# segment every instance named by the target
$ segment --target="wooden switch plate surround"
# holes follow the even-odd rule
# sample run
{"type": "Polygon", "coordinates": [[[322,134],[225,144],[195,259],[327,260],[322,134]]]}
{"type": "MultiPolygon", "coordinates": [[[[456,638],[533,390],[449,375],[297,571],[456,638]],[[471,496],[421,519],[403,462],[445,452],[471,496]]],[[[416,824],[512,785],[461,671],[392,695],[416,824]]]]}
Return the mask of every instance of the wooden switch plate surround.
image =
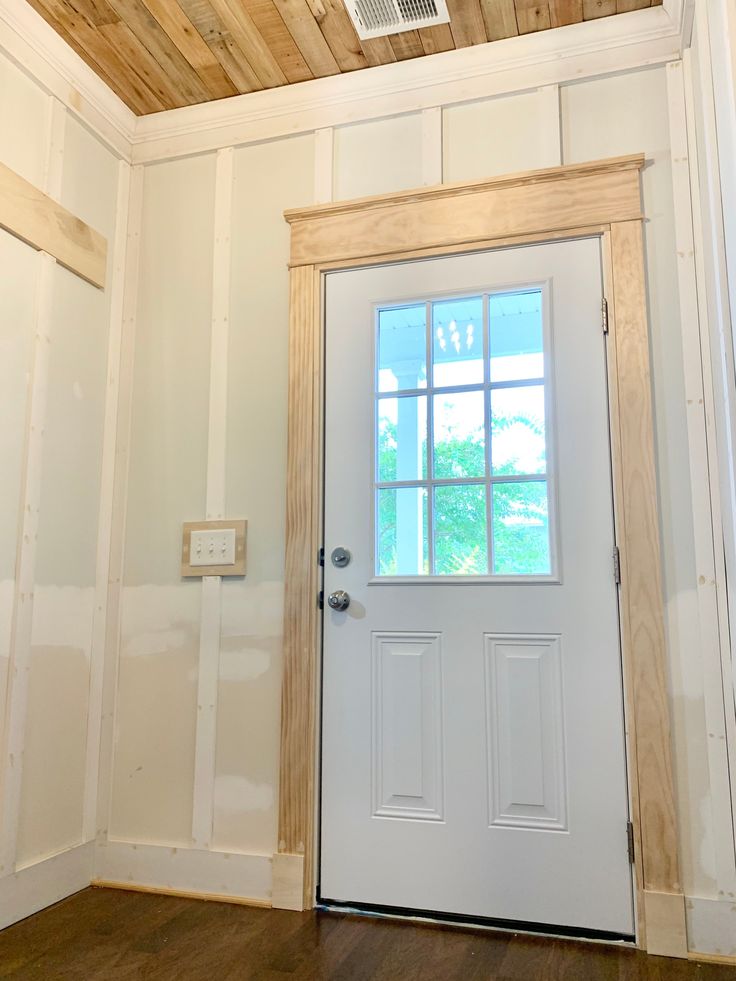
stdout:
{"type": "Polygon", "coordinates": [[[244,576],[246,572],[246,547],[247,521],[243,519],[235,520],[217,520],[194,522],[187,522],[183,523],[181,577],[198,578],[209,576],[244,576]],[[191,550],[191,535],[193,531],[213,531],[233,528],[236,534],[235,551],[235,565],[192,566],[190,562],[191,550]]]}

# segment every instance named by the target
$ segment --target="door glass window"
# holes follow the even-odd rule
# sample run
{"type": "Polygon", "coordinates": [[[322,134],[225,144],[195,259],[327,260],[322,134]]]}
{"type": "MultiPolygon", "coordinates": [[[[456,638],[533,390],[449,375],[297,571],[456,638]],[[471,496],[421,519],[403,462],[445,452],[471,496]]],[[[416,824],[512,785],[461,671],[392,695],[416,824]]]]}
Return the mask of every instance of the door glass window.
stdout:
{"type": "Polygon", "coordinates": [[[535,288],[380,307],[377,316],[375,491],[376,571],[377,576],[459,576],[548,577],[554,574],[550,532],[549,391],[542,288],[535,288]]]}

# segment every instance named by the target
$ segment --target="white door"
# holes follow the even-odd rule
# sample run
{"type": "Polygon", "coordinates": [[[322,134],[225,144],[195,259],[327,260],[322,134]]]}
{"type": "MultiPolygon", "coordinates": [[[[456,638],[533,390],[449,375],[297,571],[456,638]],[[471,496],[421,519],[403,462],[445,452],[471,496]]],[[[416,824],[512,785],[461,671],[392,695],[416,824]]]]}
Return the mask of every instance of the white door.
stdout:
{"type": "Polygon", "coordinates": [[[322,798],[320,893],[323,900],[543,924],[622,935],[633,935],[632,883],[627,844],[628,815],[613,518],[600,248],[596,238],[331,273],[326,288],[325,598],[342,589],[350,595],[348,609],[324,611],[322,798]],[[334,565],[330,554],[340,547],[350,552],[348,565],[334,565]]]}

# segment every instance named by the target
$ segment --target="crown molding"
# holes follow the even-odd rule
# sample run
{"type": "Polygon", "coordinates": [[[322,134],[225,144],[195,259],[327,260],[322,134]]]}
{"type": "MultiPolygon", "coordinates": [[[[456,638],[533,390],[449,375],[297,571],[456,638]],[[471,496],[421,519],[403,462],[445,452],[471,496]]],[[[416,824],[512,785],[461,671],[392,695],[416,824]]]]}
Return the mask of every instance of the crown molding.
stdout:
{"type": "Polygon", "coordinates": [[[51,95],[55,97],[90,129],[120,158],[129,162],[136,123],[136,116],[109,87],[25,0],[0,0],[0,51],[51,95]]]}
{"type": "Polygon", "coordinates": [[[660,64],[679,58],[693,0],[667,0],[660,6],[406,61],[138,117],[110,89],[25,0],[0,0],[0,49],[95,132],[120,158],[133,163],[147,163],[311,132],[318,129],[404,114],[442,105],[456,104],[660,64]]]}
{"type": "Polygon", "coordinates": [[[664,7],[657,7],[447,52],[426,57],[315,80],[137,118],[132,150],[133,162],[145,163],[309,132],[321,128],[398,115],[440,105],[448,105],[565,82],[664,63],[680,58],[680,36],[664,7]]]}

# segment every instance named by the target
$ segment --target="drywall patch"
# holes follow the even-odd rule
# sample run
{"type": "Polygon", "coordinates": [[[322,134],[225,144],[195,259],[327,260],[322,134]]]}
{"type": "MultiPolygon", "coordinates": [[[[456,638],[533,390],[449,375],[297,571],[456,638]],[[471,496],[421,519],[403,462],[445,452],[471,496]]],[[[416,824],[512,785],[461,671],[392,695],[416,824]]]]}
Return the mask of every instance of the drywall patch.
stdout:
{"type": "Polygon", "coordinates": [[[199,633],[200,584],[180,583],[173,585],[145,585],[123,588],[121,600],[121,646],[119,666],[110,835],[120,839],[190,845],[191,840],[199,633]]]}
{"type": "Polygon", "coordinates": [[[248,682],[256,679],[268,671],[272,661],[272,651],[255,646],[249,647],[243,647],[239,646],[234,649],[227,649],[226,645],[233,640],[223,640],[223,647],[220,653],[219,666],[219,682],[248,682]]]}
{"type": "Polygon", "coordinates": [[[35,647],[71,647],[81,649],[89,659],[95,594],[94,587],[36,585],[34,589],[34,607],[31,644],[35,647]]]}
{"type": "Polygon", "coordinates": [[[689,950],[700,953],[724,956],[736,956],[736,897],[731,896],[718,899],[686,898],[686,917],[689,950]]]}
{"type": "Polygon", "coordinates": [[[221,813],[232,814],[245,814],[255,811],[267,811],[273,807],[274,801],[274,791],[271,785],[253,783],[243,776],[233,775],[220,775],[215,777],[215,809],[221,813]]]}

